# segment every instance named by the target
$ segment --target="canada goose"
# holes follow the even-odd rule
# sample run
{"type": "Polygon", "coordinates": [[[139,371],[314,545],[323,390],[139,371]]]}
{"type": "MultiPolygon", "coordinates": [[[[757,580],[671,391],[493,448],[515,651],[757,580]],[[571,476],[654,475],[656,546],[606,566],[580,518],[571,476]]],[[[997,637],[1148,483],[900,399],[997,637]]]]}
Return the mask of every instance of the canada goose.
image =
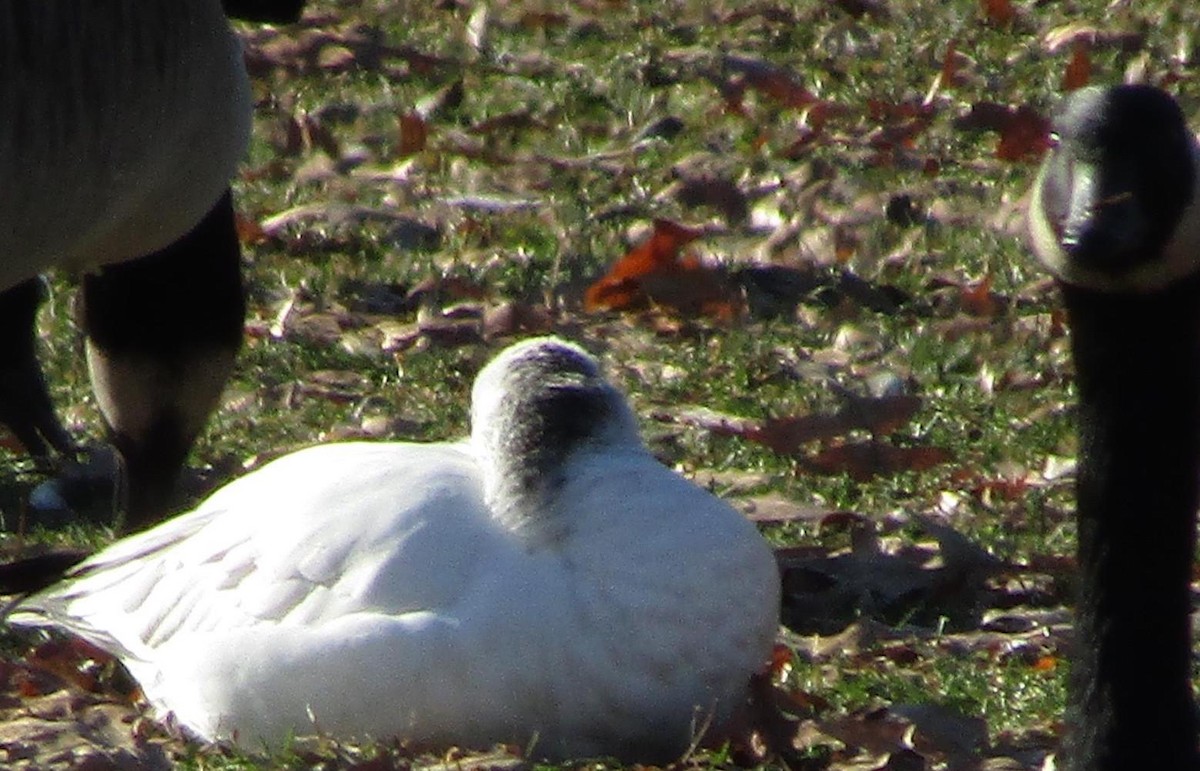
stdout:
{"type": "Polygon", "coordinates": [[[1080,581],[1064,755],[1067,768],[1082,771],[1152,768],[1158,771],[1200,768],[1197,720],[1191,685],[1190,582],[1195,551],[1200,439],[1200,214],[1197,210],[1200,150],[1175,101],[1160,90],[1144,86],[1081,89],[1069,96],[1054,122],[1057,142],[1040,169],[1030,203],[1030,233],[1035,254],[1057,278],[1071,331],[1078,395],[1079,460],[1077,486],[1078,558],[1080,581]]]}
{"type": "Polygon", "coordinates": [[[83,275],[81,324],[87,337],[89,369],[110,434],[126,465],[129,495],[123,528],[137,530],[161,516],[190,446],[216,402],[240,344],[244,308],[235,224],[227,186],[248,141],[252,103],[241,48],[224,14],[271,22],[295,20],[303,0],[120,0],[99,4],[62,0],[11,0],[0,7],[0,154],[0,320],[6,341],[0,345],[0,417],[34,456],[70,455],[74,447],[54,412],[36,356],[34,324],[42,289],[38,274],[54,266],[83,275]]]}
{"type": "Polygon", "coordinates": [[[72,570],[65,581],[23,601],[9,619],[20,626],[58,626],[112,652],[122,660],[157,710],[207,740],[227,740],[254,749],[318,730],[334,737],[399,737],[424,744],[482,747],[511,741],[546,757],[607,755],[659,762],[679,755],[710,718],[720,724],[746,695],[750,677],[768,658],[777,627],[780,586],[773,554],[752,523],[728,505],[657,462],[642,443],[631,407],[583,349],[557,339],[540,337],[508,347],[481,371],[473,387],[469,440],[436,444],[350,442],[317,446],[285,456],[221,488],[195,510],[117,542],[72,570]]]}

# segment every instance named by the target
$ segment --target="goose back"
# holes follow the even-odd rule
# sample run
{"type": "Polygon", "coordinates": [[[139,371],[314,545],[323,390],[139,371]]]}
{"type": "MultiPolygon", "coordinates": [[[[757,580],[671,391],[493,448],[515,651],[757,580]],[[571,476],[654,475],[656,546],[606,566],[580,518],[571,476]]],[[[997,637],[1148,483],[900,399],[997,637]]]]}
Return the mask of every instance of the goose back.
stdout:
{"type": "Polygon", "coordinates": [[[11,286],[55,264],[77,271],[154,252],[184,233],[212,207],[231,177],[248,141],[250,118],[249,88],[239,41],[229,27],[219,0],[11,0],[0,5],[0,174],[0,288],[11,286]]]}

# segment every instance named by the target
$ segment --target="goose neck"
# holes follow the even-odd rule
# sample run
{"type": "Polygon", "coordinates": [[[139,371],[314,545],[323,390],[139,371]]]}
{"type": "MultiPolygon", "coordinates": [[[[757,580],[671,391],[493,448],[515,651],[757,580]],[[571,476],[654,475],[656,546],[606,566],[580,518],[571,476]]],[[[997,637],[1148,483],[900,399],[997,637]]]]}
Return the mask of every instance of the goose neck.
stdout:
{"type": "Polygon", "coordinates": [[[1153,756],[1155,769],[1200,769],[1195,708],[1191,691],[1190,582],[1196,541],[1195,515],[1200,495],[1200,277],[1192,276],[1161,292],[1114,294],[1062,286],[1071,329],[1079,400],[1078,557],[1081,590],[1076,621],[1076,651],[1070,685],[1068,767],[1077,771],[1101,771],[1141,767],[1153,756]]]}

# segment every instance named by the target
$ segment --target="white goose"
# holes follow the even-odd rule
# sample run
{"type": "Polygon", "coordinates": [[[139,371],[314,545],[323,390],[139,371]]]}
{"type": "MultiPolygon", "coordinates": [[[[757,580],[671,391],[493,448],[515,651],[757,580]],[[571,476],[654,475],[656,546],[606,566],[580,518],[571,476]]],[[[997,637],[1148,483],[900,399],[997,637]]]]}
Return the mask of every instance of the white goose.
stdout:
{"type": "Polygon", "coordinates": [[[303,0],[114,0],[86,4],[73,0],[8,0],[0,7],[0,260],[0,416],[33,455],[71,454],[73,443],[56,418],[37,360],[34,323],[42,292],[37,276],[53,266],[84,275],[82,319],[94,387],[113,440],[125,457],[130,482],[129,527],[140,527],[163,514],[179,468],[219,395],[240,344],[244,310],[240,274],[240,256],[227,186],[245,150],[250,130],[251,97],[240,44],[224,13],[259,20],[287,21],[298,17],[303,0]]]}
{"type": "Polygon", "coordinates": [[[317,730],[341,737],[401,737],[421,743],[475,747],[511,741],[547,757],[604,755],[662,761],[682,751],[707,719],[724,720],[745,696],[749,678],[768,657],[776,629],[780,588],[772,552],[751,523],[726,504],[658,463],[643,445],[628,404],[585,351],[561,340],[543,337],[511,346],[481,371],[472,391],[472,436],[460,444],[348,443],[319,446],[290,454],[224,487],[191,513],[114,544],[75,569],[66,581],[22,602],[10,619],[21,626],[58,626],[113,652],[123,661],[156,708],[202,737],[257,748],[317,730]]]}

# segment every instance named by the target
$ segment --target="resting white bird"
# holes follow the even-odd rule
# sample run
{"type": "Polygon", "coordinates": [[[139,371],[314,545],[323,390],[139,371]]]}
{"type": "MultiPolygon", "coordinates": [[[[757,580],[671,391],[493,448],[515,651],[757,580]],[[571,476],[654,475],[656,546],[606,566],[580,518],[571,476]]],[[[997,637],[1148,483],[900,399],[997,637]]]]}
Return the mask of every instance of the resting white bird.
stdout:
{"type": "Polygon", "coordinates": [[[707,721],[719,726],[745,698],[750,678],[768,659],[777,626],[780,587],[773,554],[755,526],[727,504],[655,461],[640,439],[634,413],[584,349],[554,338],[539,338],[511,346],[483,369],[473,386],[470,439],[456,443],[348,443],[323,445],[289,454],[222,488],[192,512],[114,544],[76,568],[64,582],[23,601],[10,618],[20,626],[58,626],[118,655],[156,709],[207,740],[230,740],[252,750],[318,731],[339,737],[403,738],[423,744],[480,747],[502,742],[531,747],[531,755],[554,758],[611,755],[631,760],[666,761],[684,750],[707,721]]]}

